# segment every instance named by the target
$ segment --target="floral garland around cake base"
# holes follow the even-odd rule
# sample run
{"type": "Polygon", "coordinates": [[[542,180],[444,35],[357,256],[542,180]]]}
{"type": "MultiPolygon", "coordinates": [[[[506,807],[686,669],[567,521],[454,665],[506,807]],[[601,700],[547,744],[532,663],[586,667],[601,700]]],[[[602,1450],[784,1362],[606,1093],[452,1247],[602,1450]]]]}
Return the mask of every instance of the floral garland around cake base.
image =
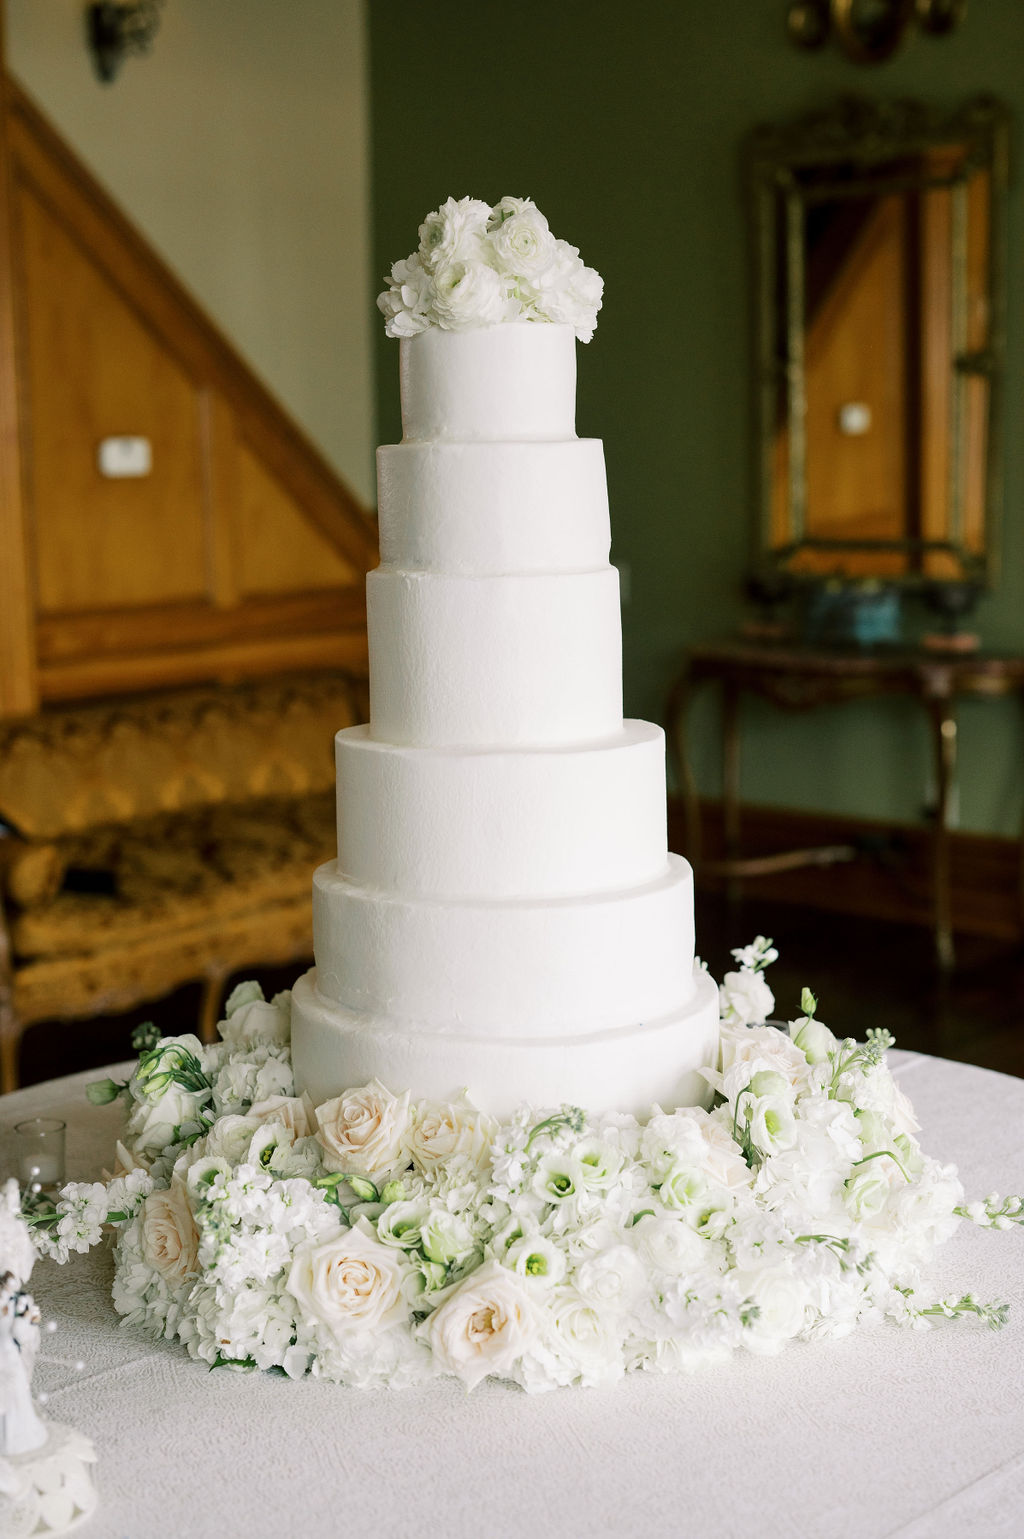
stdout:
{"type": "Polygon", "coordinates": [[[578,1108],[523,1109],[500,1126],[469,1103],[415,1103],[375,1082],[316,1107],[293,1092],[287,993],[267,1002],[255,983],[234,990],[215,1046],[189,1035],[142,1041],[139,1065],[128,1083],[90,1086],[95,1103],[123,1096],[130,1111],[112,1180],[65,1186],[55,1202],[32,1190],[23,1200],[38,1249],[62,1261],[99,1243],[107,1225],[116,1231],[113,1304],[127,1322],[182,1344],[211,1365],[305,1373],[354,1387],[404,1387],[452,1373],[470,1389],[491,1374],[533,1391],[610,1382],[635,1369],[673,1371],[719,1360],[739,1348],[770,1355],[792,1340],[845,1335],[863,1322],[885,1319],[922,1328],[941,1318],[971,1316],[997,1328],[1007,1308],[966,1295],[944,1298],[926,1281],[927,1264],[963,1218],[996,1229],[1024,1223],[1020,1197],[967,1203],[955,1169],[922,1153],[911,1107],[886,1066],[887,1031],[869,1031],[866,1043],[838,1039],[820,1022],[809,990],[787,1032],[765,1024],[774,1004],[763,970],[777,953],[759,936],[722,984],[722,1056],[706,1070],[714,1108],[654,1109],[646,1123],[624,1114],[591,1115],[578,1108]]]}

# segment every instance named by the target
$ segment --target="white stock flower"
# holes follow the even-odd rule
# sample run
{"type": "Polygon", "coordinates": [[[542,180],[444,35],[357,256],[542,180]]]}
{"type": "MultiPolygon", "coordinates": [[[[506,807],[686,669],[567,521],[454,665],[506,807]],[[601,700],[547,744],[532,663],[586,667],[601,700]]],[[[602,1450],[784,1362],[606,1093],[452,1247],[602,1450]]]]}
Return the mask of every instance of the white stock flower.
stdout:
{"type": "Polygon", "coordinates": [[[507,1375],[531,1345],[537,1333],[537,1318],[524,1280],[496,1260],[487,1261],[460,1284],[430,1316],[426,1327],[435,1360],[442,1372],[455,1374],[470,1390],[488,1375],[507,1375]]]}
{"type": "Polygon", "coordinates": [[[375,1079],[369,1085],[349,1090],[316,1108],[317,1137],[324,1150],[324,1165],[329,1170],[362,1176],[378,1183],[406,1168],[409,1162],[405,1147],[410,1122],[409,1092],[397,1098],[375,1079]]]}
{"type": "Polygon", "coordinates": [[[355,1329],[379,1331],[409,1317],[403,1287],[408,1272],[399,1252],[379,1242],[368,1225],[361,1222],[336,1237],[317,1244],[303,1244],[296,1249],[286,1284],[306,1313],[336,1334],[355,1329]]]}
{"type": "Polygon", "coordinates": [[[770,1018],[775,1004],[774,996],[762,973],[747,970],[725,973],[719,990],[720,1008],[723,1021],[736,1025],[762,1024],[770,1018]]]}

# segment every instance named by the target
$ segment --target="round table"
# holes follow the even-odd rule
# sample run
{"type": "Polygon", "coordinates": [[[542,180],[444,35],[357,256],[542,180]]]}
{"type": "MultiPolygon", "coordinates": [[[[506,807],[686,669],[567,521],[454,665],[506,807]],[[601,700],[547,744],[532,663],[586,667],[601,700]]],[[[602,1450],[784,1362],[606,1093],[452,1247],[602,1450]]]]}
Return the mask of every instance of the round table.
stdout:
{"type": "MultiPolygon", "coordinates": [[[[943,1322],[927,1332],[880,1326],[834,1342],[792,1345],[775,1359],[741,1355],[725,1365],[682,1376],[636,1375],[607,1390],[561,1391],[534,1397],[489,1381],[469,1395],[452,1380],[398,1393],[359,1393],[316,1382],[209,1369],[175,1344],[154,1341],[120,1324],[109,1300],[112,1260],[106,1251],[37,1266],[30,1285],[42,1309],[60,1323],[34,1379],[52,1418],[73,1424],[95,1440],[101,1507],[82,1532],[92,1539],[269,1539],[443,1535],[445,1539],[600,1539],[605,1536],[797,1539],[1015,1538],[1024,1527],[1024,1232],[980,1231],[965,1223],[938,1257],[934,1274],[941,1287],[1010,1302],[1010,1326],[998,1333],[964,1322],[943,1322]]],[[[893,1051],[889,1059],[922,1122],[924,1148],[958,1166],[970,1196],[1024,1191],[1024,1081],[933,1058],[893,1051]]],[[[90,1106],[82,1093],[93,1072],[30,1088],[0,1100],[1,1168],[10,1172],[10,1128],[28,1115],[59,1115],[68,1123],[68,1179],[92,1179],[111,1156],[121,1108],[90,1106]]]]}

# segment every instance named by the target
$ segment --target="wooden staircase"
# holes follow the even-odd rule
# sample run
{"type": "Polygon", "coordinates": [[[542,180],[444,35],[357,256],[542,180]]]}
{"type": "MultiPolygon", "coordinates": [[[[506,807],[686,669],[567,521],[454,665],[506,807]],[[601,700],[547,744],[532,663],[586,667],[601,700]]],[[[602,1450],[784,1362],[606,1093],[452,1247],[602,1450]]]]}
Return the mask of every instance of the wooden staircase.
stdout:
{"type": "Polygon", "coordinates": [[[0,127],[0,716],[22,715],[51,702],[320,668],[366,672],[364,575],[377,558],[375,522],[18,86],[5,77],[0,127]],[[153,467],[147,475],[111,479],[98,468],[99,444],[124,435],[148,441],[153,467]]]}

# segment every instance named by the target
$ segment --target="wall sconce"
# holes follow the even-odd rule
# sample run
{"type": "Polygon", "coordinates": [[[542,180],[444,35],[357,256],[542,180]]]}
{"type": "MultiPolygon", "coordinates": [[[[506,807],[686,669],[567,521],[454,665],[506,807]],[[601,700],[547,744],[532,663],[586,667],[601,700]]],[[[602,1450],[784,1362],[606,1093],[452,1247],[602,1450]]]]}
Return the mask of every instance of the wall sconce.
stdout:
{"type": "Polygon", "coordinates": [[[106,84],[114,80],[125,57],[130,54],[142,55],[148,52],[158,29],[163,0],[101,0],[86,7],[87,37],[98,78],[106,84]]]}
{"type": "Polygon", "coordinates": [[[832,36],[847,57],[859,63],[882,62],[896,51],[915,22],[922,31],[931,36],[944,36],[956,28],[966,12],[967,0],[792,0],[787,13],[787,29],[792,42],[807,50],[818,49],[832,36]]]}

